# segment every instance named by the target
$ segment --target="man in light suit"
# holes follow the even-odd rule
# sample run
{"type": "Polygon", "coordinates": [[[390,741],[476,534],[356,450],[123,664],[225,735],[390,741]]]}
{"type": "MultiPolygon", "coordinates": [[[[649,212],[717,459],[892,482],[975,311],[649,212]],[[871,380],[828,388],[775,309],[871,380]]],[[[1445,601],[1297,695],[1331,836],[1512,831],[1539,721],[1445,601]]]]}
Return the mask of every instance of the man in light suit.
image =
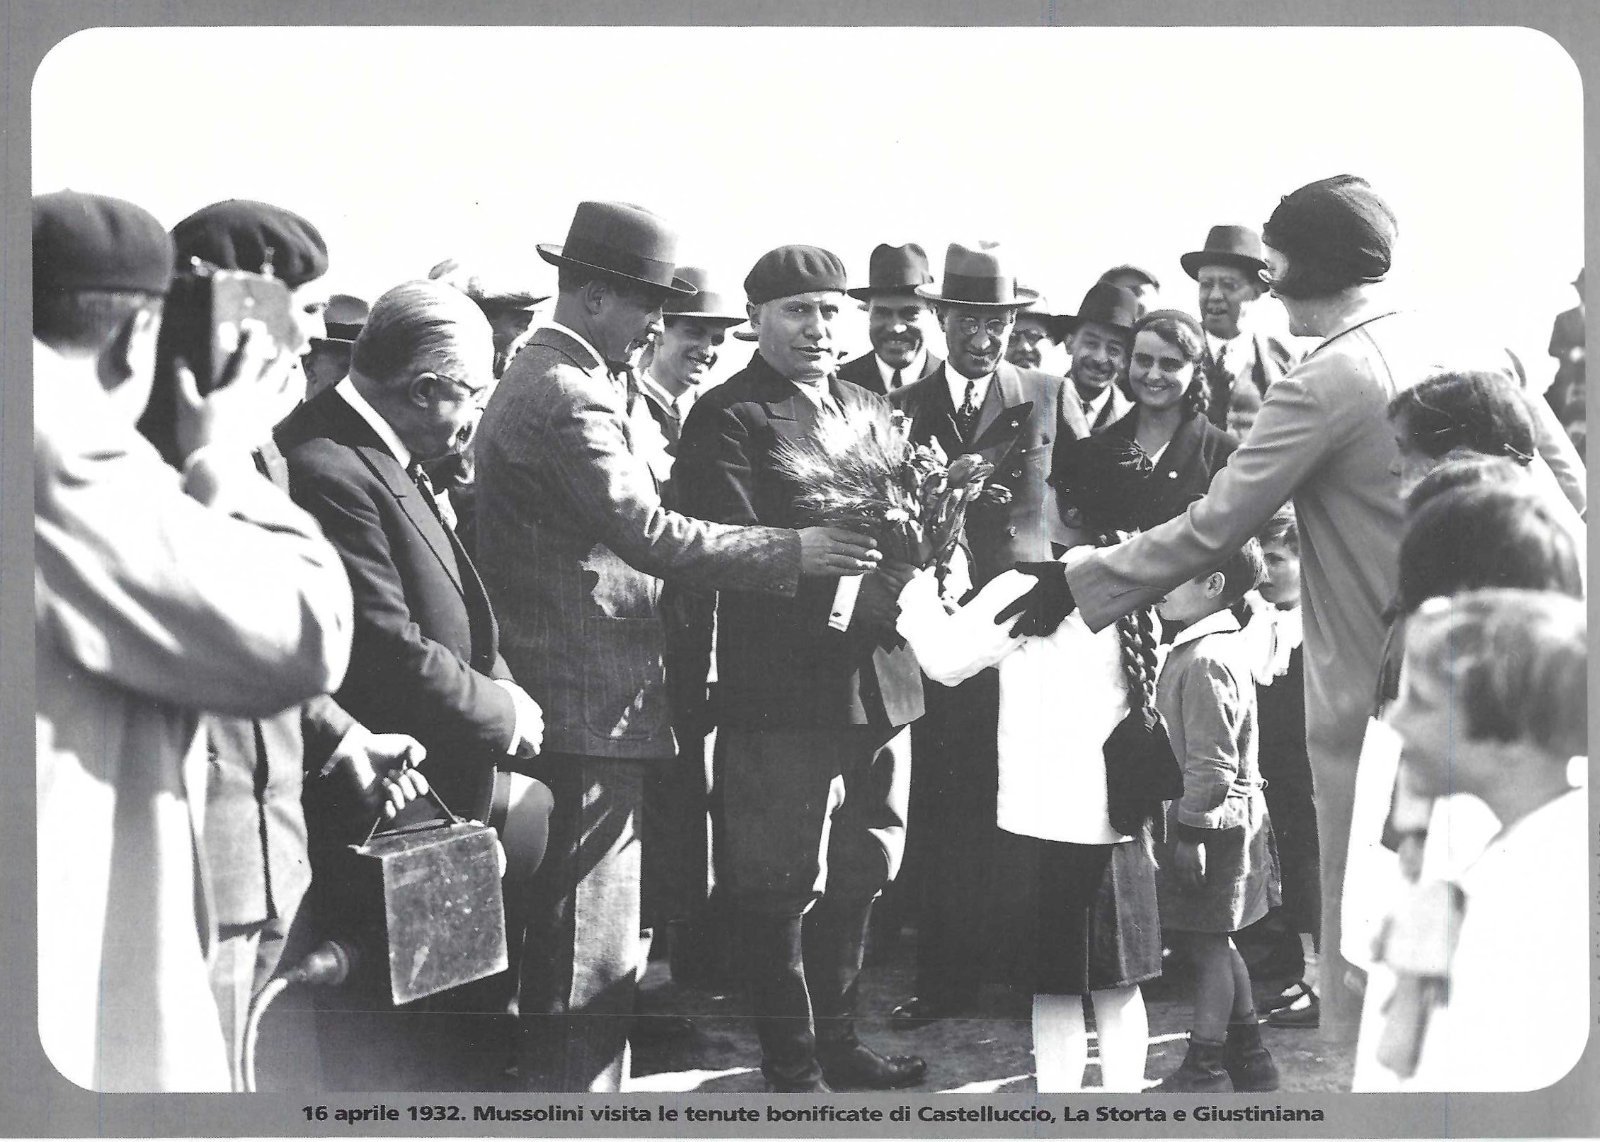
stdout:
{"type": "MultiPolygon", "coordinates": [[[[1346,979],[1352,968],[1340,953],[1340,909],[1356,767],[1385,635],[1384,609],[1394,597],[1403,517],[1395,440],[1384,411],[1395,394],[1446,368],[1484,369],[1514,376],[1514,361],[1502,347],[1476,344],[1461,331],[1393,307],[1380,284],[1390,268],[1396,225],[1392,211],[1364,180],[1346,174],[1308,184],[1283,199],[1263,229],[1270,287],[1289,311],[1291,334],[1325,339],[1304,361],[1268,389],[1256,426],[1205,494],[1184,515],[1059,572],[1050,569],[1033,594],[1019,601],[1016,628],[1024,633],[1050,631],[1075,605],[1096,631],[1207,568],[1258,530],[1291,497],[1301,529],[1302,582],[1306,599],[1304,649],[1308,753],[1315,782],[1322,878],[1321,1034],[1329,1042],[1349,1042],[1356,1032],[1361,1000],[1346,979]]],[[[1561,445],[1541,423],[1541,451],[1561,445]]]]}
{"type": "Polygon", "coordinates": [[[267,355],[248,335],[218,389],[202,401],[189,378],[174,411],[181,477],[134,428],[151,391],[156,338],[173,261],[173,244],[155,218],[127,202],[64,191],[34,201],[35,443],[35,550],[39,875],[39,1032],[46,1053],[68,1079],[91,1090],[229,1090],[229,1064],[205,963],[216,936],[198,827],[206,782],[200,711],[264,717],[337,686],[350,654],[350,590],[337,555],[307,515],[256,473],[249,456],[288,387],[292,357],[267,355]]]}
{"type": "MultiPolygon", "coordinates": [[[[948,457],[975,452],[996,466],[994,479],[1013,493],[1009,505],[972,504],[965,525],[977,587],[1019,562],[1051,559],[1050,536],[1058,515],[1047,480],[1052,449],[1062,436],[1085,437],[1088,428],[1064,378],[1013,366],[1001,357],[1018,312],[1039,296],[1018,286],[1000,247],[973,249],[954,242],[947,251],[942,292],[923,285],[917,292],[937,307],[949,356],[941,370],[894,395],[894,403],[911,417],[914,441],[937,440],[948,457]]],[[[914,775],[910,824],[912,852],[923,890],[918,915],[917,993],[896,1007],[890,1019],[903,1030],[971,1010],[977,998],[985,933],[984,918],[996,828],[998,689],[996,672],[988,670],[956,688],[927,686],[928,715],[913,728],[914,775]]]]}
{"type": "Polygon", "coordinates": [[[675,755],[663,666],[665,635],[659,605],[663,578],[702,588],[737,588],[776,598],[794,594],[803,575],[849,573],[872,565],[871,542],[831,528],[726,527],[688,518],[664,508],[643,444],[660,433],[631,379],[627,358],[659,325],[664,298],[693,290],[674,276],[676,238],[660,218],[636,206],[606,202],[580,202],[564,244],[540,244],[540,255],[558,267],[558,298],[552,322],[538,330],[513,361],[488,404],[478,436],[478,543],[486,582],[505,627],[507,659],[549,714],[548,750],[533,769],[556,793],[549,852],[535,885],[527,955],[522,965],[523,1083],[535,1090],[617,1090],[624,1076],[638,965],[640,857],[636,823],[647,765],[675,755]]]}
{"type": "Polygon", "coordinates": [[[878,245],[869,258],[868,285],[847,290],[847,295],[863,303],[868,313],[868,330],[873,352],[850,360],[838,369],[840,378],[882,396],[929,376],[944,362],[928,347],[933,325],[930,305],[914,291],[933,281],[924,249],[913,242],[900,246],[878,245]]]}
{"type": "MultiPolygon", "coordinates": [[[[857,1038],[854,1022],[866,929],[874,900],[900,867],[909,774],[903,727],[923,713],[921,678],[909,649],[893,632],[894,601],[912,569],[902,565],[867,577],[848,630],[833,629],[828,618],[837,584],[832,579],[804,585],[792,598],[773,599],[742,589],[719,592],[716,778],[723,791],[718,876],[736,912],[767,1084],[776,1092],[819,1092],[845,1088],[887,1089],[914,1085],[927,1071],[923,1059],[879,1054],[857,1038]]],[[[685,508],[727,523],[792,527],[799,519],[795,485],[782,475],[773,458],[784,442],[805,441],[823,417],[856,405],[882,406],[882,399],[836,377],[832,332],[846,285],[844,266],[831,252],[810,246],[784,246],[763,254],[746,278],[747,309],[761,346],[749,366],[698,401],[685,428],[677,470],[685,508]]]]}
{"type": "MultiPolygon", "coordinates": [[[[441,518],[422,464],[465,448],[492,375],[492,343],[487,321],[468,298],[442,283],[418,281],[395,286],[376,301],[354,347],[350,376],[297,409],[277,428],[276,442],[287,462],[292,497],[315,517],[344,560],[355,597],[355,637],[350,671],[334,698],[371,730],[411,735],[428,751],[430,784],[451,811],[497,826],[507,853],[506,899],[508,943],[513,950],[520,934],[520,899],[541,839],[549,793],[516,771],[540,746],[544,726],[540,707],[514,680],[499,652],[496,618],[471,560],[441,518]]],[[[328,812],[325,833],[337,830],[330,805],[311,806],[328,812]]],[[[363,1081],[352,1072],[330,1079],[337,1085],[363,1081]]]]}
{"type": "Polygon", "coordinates": [[[1207,351],[1203,365],[1209,388],[1208,420],[1224,429],[1231,395],[1239,383],[1250,383],[1262,395],[1296,363],[1299,354],[1279,340],[1250,329],[1249,312],[1266,289],[1259,275],[1266,268],[1260,235],[1252,228],[1237,225],[1213,225],[1201,250],[1182,254],[1180,265],[1199,284],[1198,309],[1206,335],[1207,351]]]}

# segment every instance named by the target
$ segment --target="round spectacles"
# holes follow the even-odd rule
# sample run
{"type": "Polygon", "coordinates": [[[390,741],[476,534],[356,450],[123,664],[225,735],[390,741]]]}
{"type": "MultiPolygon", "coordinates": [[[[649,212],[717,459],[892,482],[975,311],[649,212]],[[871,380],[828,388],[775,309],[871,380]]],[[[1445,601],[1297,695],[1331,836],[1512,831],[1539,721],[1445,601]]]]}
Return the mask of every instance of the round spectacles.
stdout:
{"type": "Polygon", "coordinates": [[[982,321],[974,317],[967,316],[954,319],[955,328],[965,336],[972,337],[982,331],[993,337],[997,338],[1003,335],[1012,323],[1009,318],[993,318],[982,321]]]}
{"type": "Polygon", "coordinates": [[[460,379],[438,371],[433,371],[433,375],[440,379],[458,387],[472,400],[481,402],[487,395],[490,387],[486,384],[474,386],[460,379]]]}

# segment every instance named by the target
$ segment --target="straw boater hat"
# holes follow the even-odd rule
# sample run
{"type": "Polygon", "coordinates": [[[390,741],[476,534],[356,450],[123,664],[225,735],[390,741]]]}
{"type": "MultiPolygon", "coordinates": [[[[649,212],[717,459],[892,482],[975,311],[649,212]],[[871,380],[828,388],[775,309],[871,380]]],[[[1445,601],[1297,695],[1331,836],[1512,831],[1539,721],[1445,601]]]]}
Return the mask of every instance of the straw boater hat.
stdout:
{"type": "Polygon", "coordinates": [[[466,264],[455,258],[448,258],[434,266],[428,273],[429,280],[439,280],[459,290],[484,310],[532,310],[553,295],[528,289],[523,282],[503,280],[497,276],[486,276],[480,272],[480,268],[466,264]]]}
{"type": "Polygon", "coordinates": [[[1015,277],[1005,265],[997,245],[974,249],[954,241],[947,249],[941,293],[928,285],[915,286],[915,293],[926,300],[978,308],[1019,309],[1040,299],[1037,291],[1017,287],[1015,277]]]}
{"type": "Polygon", "coordinates": [[[337,293],[330,296],[324,315],[327,340],[354,343],[369,315],[369,306],[364,300],[353,295],[337,293]]]}
{"type": "Polygon", "coordinates": [[[1253,229],[1240,225],[1219,225],[1211,227],[1202,250],[1189,252],[1180,256],[1180,265],[1189,276],[1197,280],[1200,268],[1207,264],[1235,266],[1245,271],[1251,281],[1255,281],[1257,273],[1268,268],[1264,259],[1261,236],[1253,229]]]}
{"type": "Polygon", "coordinates": [[[676,277],[692,286],[696,292],[689,295],[675,294],[663,305],[663,317],[682,316],[730,326],[744,323],[748,318],[741,308],[713,288],[713,280],[705,268],[693,266],[680,266],[675,271],[676,277]]]}
{"type": "Polygon", "coordinates": [[[588,201],[578,203],[564,244],[540,243],[536,247],[542,259],[553,265],[577,267],[653,287],[668,293],[693,294],[696,287],[675,276],[676,235],[659,216],[638,206],[618,202],[588,201]]]}
{"type": "Polygon", "coordinates": [[[874,294],[911,292],[918,287],[932,284],[934,280],[925,250],[914,242],[899,246],[879,244],[870,254],[867,286],[846,290],[847,295],[859,301],[868,302],[874,294]]]}

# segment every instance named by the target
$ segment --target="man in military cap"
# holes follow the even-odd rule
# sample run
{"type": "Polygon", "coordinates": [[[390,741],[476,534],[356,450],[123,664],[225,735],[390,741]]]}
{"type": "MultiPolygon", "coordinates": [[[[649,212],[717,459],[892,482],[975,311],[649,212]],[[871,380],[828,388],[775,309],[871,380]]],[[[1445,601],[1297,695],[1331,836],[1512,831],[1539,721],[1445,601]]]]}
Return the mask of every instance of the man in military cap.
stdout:
{"type": "Polygon", "coordinates": [[[1181,255],[1180,265],[1199,284],[1198,306],[1208,345],[1204,365],[1209,391],[1208,420],[1224,428],[1232,391],[1240,382],[1252,384],[1262,395],[1296,362],[1296,353],[1284,343],[1251,328],[1250,312],[1266,289],[1260,277],[1266,268],[1260,235],[1253,229],[1243,225],[1218,225],[1211,228],[1202,249],[1181,255]]]}
{"type": "Polygon", "coordinates": [[[214,395],[202,398],[184,370],[172,416],[181,477],[134,428],[152,389],[155,346],[174,260],[172,240],[147,211],[115,199],[62,191],[34,199],[34,456],[39,886],[39,1032],[46,1053],[69,1081],[99,1091],[228,1090],[230,1067],[205,959],[216,932],[190,795],[207,784],[199,715],[208,708],[264,717],[334,688],[345,673],[351,646],[351,592],[338,556],[311,519],[257,473],[249,456],[291,387],[292,356],[247,333],[214,395]]]}
{"type": "Polygon", "coordinates": [[[867,308],[868,331],[873,351],[845,363],[839,370],[840,378],[881,395],[895,391],[934,372],[943,362],[928,346],[933,324],[930,305],[914,291],[933,280],[924,248],[914,243],[897,246],[879,244],[869,258],[868,285],[845,291],[867,308]]]}
{"type": "Polygon", "coordinates": [[[555,314],[514,358],[489,401],[476,437],[480,565],[505,633],[505,652],[514,672],[547,712],[545,753],[525,767],[556,794],[549,849],[534,885],[527,951],[522,964],[523,1080],[532,1090],[617,1090],[622,1082],[638,967],[640,868],[635,829],[647,767],[675,755],[662,661],[665,636],[659,608],[662,581],[744,590],[775,600],[794,595],[804,577],[868,570],[876,558],[869,540],[834,528],[730,527],[685,517],[665,508],[642,442],[658,431],[632,380],[627,357],[647,335],[659,335],[664,300],[695,291],[675,274],[676,236],[658,215],[629,204],[589,201],[577,206],[565,244],[540,244],[539,255],[559,268],[555,314]]]}
{"type": "MultiPolygon", "coordinates": [[[[922,711],[922,680],[909,650],[893,631],[894,601],[912,569],[901,566],[867,576],[848,631],[828,625],[836,578],[821,579],[782,599],[730,587],[719,593],[716,773],[724,798],[717,874],[735,909],[768,1085],[775,1091],[819,1092],[835,1088],[883,1089],[913,1085],[926,1073],[922,1059],[880,1055],[858,1039],[854,1024],[866,928],[874,900],[898,869],[904,838],[908,770],[905,751],[890,746],[922,711]]],[[[831,252],[810,246],[783,246],[762,255],[745,280],[747,310],[760,346],[750,365],[696,402],[685,427],[677,469],[684,509],[723,523],[785,527],[797,523],[796,489],[772,464],[779,443],[810,438],[822,416],[882,399],[838,377],[832,330],[847,286],[843,263],[831,252]]]]}

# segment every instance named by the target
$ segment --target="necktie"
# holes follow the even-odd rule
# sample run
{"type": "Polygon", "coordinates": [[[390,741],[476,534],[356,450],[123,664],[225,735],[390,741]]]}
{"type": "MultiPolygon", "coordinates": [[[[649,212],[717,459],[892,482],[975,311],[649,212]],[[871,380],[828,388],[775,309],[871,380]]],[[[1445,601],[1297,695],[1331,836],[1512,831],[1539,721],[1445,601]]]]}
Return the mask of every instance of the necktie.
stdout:
{"type": "Polygon", "coordinates": [[[903,384],[903,370],[897,367],[894,371],[890,381],[890,391],[894,391],[901,388],[903,384]]]}
{"type": "Polygon", "coordinates": [[[1080,402],[1086,421],[1092,424],[1093,418],[1093,401],[1080,398],[1080,402]]]}
{"type": "Polygon", "coordinates": [[[976,424],[978,412],[976,401],[976,378],[968,378],[965,391],[963,402],[957,413],[957,427],[964,441],[970,437],[976,424]]]}
{"type": "Polygon", "coordinates": [[[630,416],[639,390],[633,370],[627,362],[614,362],[608,361],[607,366],[611,377],[619,386],[625,394],[625,410],[630,416]]]}
{"type": "Polygon", "coordinates": [[[442,502],[427,471],[418,463],[414,462],[409,472],[431,511],[447,529],[453,530],[456,523],[454,510],[447,498],[442,502]]]}

